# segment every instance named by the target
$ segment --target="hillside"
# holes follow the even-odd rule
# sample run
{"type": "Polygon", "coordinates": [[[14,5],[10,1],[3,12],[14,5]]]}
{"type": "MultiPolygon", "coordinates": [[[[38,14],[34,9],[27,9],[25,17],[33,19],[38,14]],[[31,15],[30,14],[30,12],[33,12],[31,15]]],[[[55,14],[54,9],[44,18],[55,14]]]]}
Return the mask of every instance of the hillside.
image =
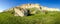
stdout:
{"type": "Polygon", "coordinates": [[[8,9],[3,11],[9,11],[13,10],[14,11],[10,13],[14,13],[14,16],[19,16],[23,17],[24,16],[28,16],[30,14],[37,14],[38,11],[44,12],[49,11],[60,11],[59,9],[55,8],[50,8],[42,6],[39,4],[22,4],[22,5],[11,8],[8,9]]]}
{"type": "Polygon", "coordinates": [[[29,16],[19,17],[21,16],[15,16],[12,14],[10,13],[14,11],[6,11],[8,12],[4,12],[0,13],[0,24],[60,24],[60,12],[48,12],[47,10],[47,14],[46,14],[42,12],[39,13],[38,11],[38,14],[33,15],[29,16]]]}
{"type": "Polygon", "coordinates": [[[60,24],[60,13],[59,9],[52,8],[42,7],[38,4],[23,4],[23,5],[12,8],[5,10],[4,11],[0,13],[0,24],[60,24]]]}

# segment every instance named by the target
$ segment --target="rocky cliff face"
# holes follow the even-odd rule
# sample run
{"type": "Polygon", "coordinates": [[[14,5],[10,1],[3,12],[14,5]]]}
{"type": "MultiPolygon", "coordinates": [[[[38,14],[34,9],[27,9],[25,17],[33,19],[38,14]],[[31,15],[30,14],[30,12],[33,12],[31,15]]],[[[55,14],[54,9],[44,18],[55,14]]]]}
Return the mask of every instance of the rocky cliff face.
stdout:
{"type": "Polygon", "coordinates": [[[7,10],[5,11],[9,11],[13,10],[14,11],[14,15],[17,16],[22,16],[20,17],[26,16],[32,14],[36,14],[36,12],[41,11],[60,11],[59,9],[51,8],[46,7],[42,6],[41,6],[38,4],[22,4],[24,5],[17,6],[13,8],[7,10]]]}
{"type": "Polygon", "coordinates": [[[38,4],[23,4],[23,5],[15,7],[14,10],[15,12],[15,16],[18,16],[16,15],[17,13],[19,17],[20,16],[23,17],[21,16],[26,16],[32,14],[37,14],[35,13],[39,10],[40,12],[40,5],[38,4]]]}

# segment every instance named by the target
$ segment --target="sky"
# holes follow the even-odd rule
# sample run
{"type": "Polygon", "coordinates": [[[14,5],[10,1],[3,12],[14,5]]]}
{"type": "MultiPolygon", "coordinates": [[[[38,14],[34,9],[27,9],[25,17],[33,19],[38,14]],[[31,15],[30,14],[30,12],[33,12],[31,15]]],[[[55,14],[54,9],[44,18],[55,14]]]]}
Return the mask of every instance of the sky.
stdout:
{"type": "Polygon", "coordinates": [[[60,0],[0,0],[0,12],[9,8],[15,7],[20,5],[23,4],[33,3],[37,3],[41,5],[42,6],[48,7],[51,8],[59,8],[60,10],[60,0]]]}

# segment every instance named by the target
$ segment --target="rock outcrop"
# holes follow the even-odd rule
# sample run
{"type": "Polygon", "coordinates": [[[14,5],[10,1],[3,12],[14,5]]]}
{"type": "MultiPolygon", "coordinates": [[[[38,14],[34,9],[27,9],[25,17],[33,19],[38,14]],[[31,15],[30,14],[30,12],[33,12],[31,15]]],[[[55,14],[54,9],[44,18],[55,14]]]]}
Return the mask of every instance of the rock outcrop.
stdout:
{"type": "MultiPolygon", "coordinates": [[[[51,8],[46,7],[42,6],[41,6],[38,4],[25,4],[18,6],[11,9],[8,9],[8,11],[13,10],[14,12],[14,16],[21,16],[21,17],[30,15],[31,14],[36,14],[36,12],[40,11],[44,12],[42,11],[60,11],[59,9],[51,8]]],[[[5,11],[7,11],[6,9],[5,11]]]]}
{"type": "Polygon", "coordinates": [[[36,14],[37,10],[41,11],[40,10],[40,5],[38,4],[23,4],[23,5],[15,7],[14,10],[15,12],[15,16],[22,16],[20,17],[26,16],[32,14],[36,14]]]}

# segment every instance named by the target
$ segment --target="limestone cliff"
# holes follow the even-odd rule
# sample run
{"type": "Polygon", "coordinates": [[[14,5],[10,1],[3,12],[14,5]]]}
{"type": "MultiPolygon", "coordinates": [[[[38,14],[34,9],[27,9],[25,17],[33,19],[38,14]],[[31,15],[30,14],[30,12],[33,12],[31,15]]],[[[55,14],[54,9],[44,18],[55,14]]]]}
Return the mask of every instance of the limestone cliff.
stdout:
{"type": "Polygon", "coordinates": [[[17,6],[15,7],[4,11],[9,11],[13,10],[14,11],[14,15],[17,16],[22,16],[20,17],[26,16],[32,14],[36,14],[36,12],[41,11],[60,11],[59,9],[51,8],[45,7],[38,4],[23,4],[19,6],[17,6]]]}

